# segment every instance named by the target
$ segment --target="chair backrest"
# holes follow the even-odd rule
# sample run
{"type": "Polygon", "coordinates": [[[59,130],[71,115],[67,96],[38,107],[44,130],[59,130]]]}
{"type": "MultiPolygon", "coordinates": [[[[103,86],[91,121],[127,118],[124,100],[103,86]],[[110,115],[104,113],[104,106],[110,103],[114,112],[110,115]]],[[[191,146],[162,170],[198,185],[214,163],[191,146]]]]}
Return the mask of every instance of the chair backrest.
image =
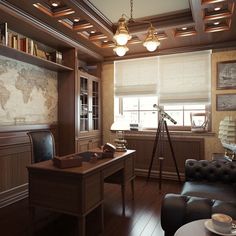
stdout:
{"type": "Polygon", "coordinates": [[[50,130],[44,130],[40,131],[31,131],[26,134],[29,136],[31,145],[31,160],[34,164],[35,163],[52,159],[55,155],[55,143],[53,135],[50,130]]]}

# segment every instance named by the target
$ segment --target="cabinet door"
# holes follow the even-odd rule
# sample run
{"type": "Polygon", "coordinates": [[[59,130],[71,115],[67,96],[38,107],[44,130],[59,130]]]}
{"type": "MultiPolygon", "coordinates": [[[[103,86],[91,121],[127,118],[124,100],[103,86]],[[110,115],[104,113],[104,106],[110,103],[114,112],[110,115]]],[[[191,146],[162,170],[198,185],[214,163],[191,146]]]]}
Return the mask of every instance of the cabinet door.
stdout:
{"type": "Polygon", "coordinates": [[[82,152],[97,148],[98,147],[100,147],[100,144],[101,142],[99,137],[92,137],[84,139],[79,139],[77,142],[77,152],[82,152]]]}
{"type": "Polygon", "coordinates": [[[92,81],[92,124],[91,129],[94,130],[99,130],[99,117],[100,109],[99,102],[100,104],[99,93],[99,82],[95,81],[92,81]]]}
{"type": "Polygon", "coordinates": [[[82,77],[80,77],[80,86],[79,91],[80,95],[79,110],[80,111],[79,118],[79,126],[80,132],[89,131],[89,83],[88,78],[82,77]]]}
{"type": "Polygon", "coordinates": [[[79,133],[82,134],[88,135],[88,131],[91,135],[95,131],[99,131],[100,129],[100,86],[99,79],[95,77],[88,74],[82,73],[84,74],[80,74],[79,83],[79,95],[80,99],[79,106],[79,133]]]}

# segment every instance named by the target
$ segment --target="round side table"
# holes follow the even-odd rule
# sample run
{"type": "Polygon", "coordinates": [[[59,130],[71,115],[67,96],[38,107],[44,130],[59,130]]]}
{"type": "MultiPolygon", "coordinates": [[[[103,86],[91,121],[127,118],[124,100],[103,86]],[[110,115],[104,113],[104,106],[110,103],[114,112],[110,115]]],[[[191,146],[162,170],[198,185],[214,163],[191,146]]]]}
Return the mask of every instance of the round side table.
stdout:
{"type": "Polygon", "coordinates": [[[214,234],[210,232],[210,231],[205,228],[204,223],[206,220],[207,219],[203,219],[201,220],[197,220],[186,224],[182,226],[178,229],[174,235],[175,236],[188,236],[192,235],[205,236],[211,236],[214,234]]]}

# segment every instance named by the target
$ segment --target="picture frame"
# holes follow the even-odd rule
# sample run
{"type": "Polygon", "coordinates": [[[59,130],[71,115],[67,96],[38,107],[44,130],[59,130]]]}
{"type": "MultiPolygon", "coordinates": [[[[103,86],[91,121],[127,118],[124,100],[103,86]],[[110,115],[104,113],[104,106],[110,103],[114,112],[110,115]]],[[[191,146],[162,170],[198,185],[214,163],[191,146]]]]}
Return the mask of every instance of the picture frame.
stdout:
{"type": "Polygon", "coordinates": [[[233,94],[217,94],[216,97],[216,110],[219,111],[235,111],[236,109],[236,95],[235,93],[233,94]]]}
{"type": "Polygon", "coordinates": [[[236,61],[234,60],[235,61],[230,61],[218,62],[217,65],[217,89],[236,89],[236,61]]]}

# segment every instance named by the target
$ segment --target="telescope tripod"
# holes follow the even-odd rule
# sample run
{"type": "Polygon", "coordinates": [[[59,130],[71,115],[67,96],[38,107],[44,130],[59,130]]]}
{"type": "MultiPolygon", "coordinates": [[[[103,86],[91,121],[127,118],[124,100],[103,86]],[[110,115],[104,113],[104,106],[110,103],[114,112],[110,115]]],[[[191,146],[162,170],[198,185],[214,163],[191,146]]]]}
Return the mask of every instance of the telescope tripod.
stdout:
{"type": "Polygon", "coordinates": [[[164,158],[164,134],[166,130],[167,137],[171,152],[175,167],[179,182],[181,182],[181,180],[175,156],[174,151],[170,137],[169,131],[168,128],[166,121],[163,116],[162,116],[159,122],[158,123],[158,128],[157,130],[153,148],[151,160],[149,168],[147,181],[149,180],[153,163],[154,158],[156,153],[157,147],[158,145],[159,147],[159,152],[160,156],[158,157],[159,161],[159,190],[161,190],[162,182],[162,170],[164,158]]]}

